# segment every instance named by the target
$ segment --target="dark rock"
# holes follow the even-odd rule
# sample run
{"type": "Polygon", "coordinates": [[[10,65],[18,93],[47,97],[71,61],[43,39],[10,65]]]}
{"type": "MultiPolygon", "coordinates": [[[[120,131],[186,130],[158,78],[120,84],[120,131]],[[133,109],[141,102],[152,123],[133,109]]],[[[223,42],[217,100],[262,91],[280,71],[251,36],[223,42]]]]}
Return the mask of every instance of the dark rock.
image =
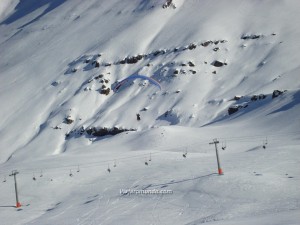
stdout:
{"type": "Polygon", "coordinates": [[[107,67],[113,65],[110,63],[105,63],[106,68],[107,67]]]}
{"type": "Polygon", "coordinates": [[[77,68],[74,68],[70,71],[73,73],[77,72],[77,68]]]}
{"type": "Polygon", "coordinates": [[[126,63],[131,64],[135,64],[136,63],[144,57],[143,55],[137,55],[139,56],[134,56],[126,58],[126,63]]]}
{"type": "Polygon", "coordinates": [[[98,128],[92,127],[85,130],[88,135],[96,136],[100,137],[98,136],[115,135],[123,132],[132,131],[137,131],[134,129],[126,129],[115,127],[110,129],[105,127],[101,128],[98,128]]]}
{"type": "Polygon", "coordinates": [[[253,95],[251,98],[251,101],[255,101],[258,100],[258,96],[257,95],[253,95]]]}
{"type": "Polygon", "coordinates": [[[172,6],[175,10],[176,7],[174,3],[172,3],[172,0],[168,0],[163,4],[162,8],[165,9],[171,7],[172,6]]]}
{"type": "Polygon", "coordinates": [[[265,99],[266,97],[266,95],[262,94],[261,94],[257,97],[261,100],[261,99],[265,99]]]}
{"type": "Polygon", "coordinates": [[[196,74],[196,71],[194,70],[189,70],[192,74],[196,74]]]}
{"type": "Polygon", "coordinates": [[[226,64],[222,62],[215,60],[217,61],[215,61],[211,64],[216,67],[221,67],[225,65],[226,64]]]}
{"type": "Polygon", "coordinates": [[[233,100],[234,99],[235,100],[239,100],[244,96],[234,96],[233,100]]]}
{"type": "Polygon", "coordinates": [[[272,98],[275,98],[283,94],[284,92],[285,91],[275,90],[274,89],[272,96],[272,98]]]}
{"type": "Polygon", "coordinates": [[[93,79],[99,79],[103,77],[105,75],[101,74],[97,76],[93,79]]]}
{"type": "Polygon", "coordinates": [[[108,95],[110,92],[110,88],[106,88],[108,89],[102,89],[100,90],[100,94],[108,95]]]}
{"type": "Polygon", "coordinates": [[[194,67],[196,65],[191,61],[189,61],[188,64],[190,67],[194,67]]]}
{"type": "Polygon", "coordinates": [[[200,44],[204,47],[206,47],[214,42],[211,41],[207,41],[200,44]]]}
{"type": "Polygon", "coordinates": [[[85,62],[86,63],[90,63],[91,60],[90,59],[86,59],[85,62]]]}
{"type": "Polygon", "coordinates": [[[187,66],[187,64],[183,63],[182,62],[181,66],[187,66]]]}
{"type": "Polygon", "coordinates": [[[186,70],[182,70],[184,69],[180,70],[181,75],[182,74],[186,74],[186,70]]]}
{"type": "Polygon", "coordinates": [[[219,47],[217,47],[212,50],[215,51],[215,52],[219,50],[219,47]]]}
{"type": "Polygon", "coordinates": [[[190,50],[196,49],[197,45],[193,43],[191,43],[188,47],[189,51],[190,50]]]}
{"type": "Polygon", "coordinates": [[[174,72],[174,74],[179,74],[179,70],[176,69],[174,72]]]}
{"type": "Polygon", "coordinates": [[[216,74],[216,71],[211,72],[214,74],[216,74]]]}
{"type": "Polygon", "coordinates": [[[240,109],[236,106],[232,106],[228,108],[228,114],[230,115],[238,111],[240,109]]]}
{"type": "Polygon", "coordinates": [[[124,59],[119,62],[121,64],[125,64],[126,63],[126,59],[124,59]]]}
{"type": "Polygon", "coordinates": [[[242,35],[241,39],[245,40],[252,39],[257,39],[261,37],[261,35],[242,35]]]}
{"type": "Polygon", "coordinates": [[[164,50],[158,50],[153,53],[154,56],[158,56],[160,54],[165,54],[166,52],[166,50],[162,49],[164,50]]]}
{"type": "Polygon", "coordinates": [[[53,86],[58,86],[59,84],[59,82],[57,81],[55,81],[50,84],[53,86]]]}
{"type": "Polygon", "coordinates": [[[67,116],[69,117],[66,117],[64,122],[67,124],[71,124],[75,121],[70,117],[72,116],[67,116]]]}

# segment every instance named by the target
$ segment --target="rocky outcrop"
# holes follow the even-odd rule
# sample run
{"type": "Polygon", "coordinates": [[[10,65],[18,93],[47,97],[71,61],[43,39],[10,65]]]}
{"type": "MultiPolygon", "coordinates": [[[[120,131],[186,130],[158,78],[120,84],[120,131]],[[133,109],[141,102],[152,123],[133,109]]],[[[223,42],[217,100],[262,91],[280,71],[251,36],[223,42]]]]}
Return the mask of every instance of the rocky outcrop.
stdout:
{"type": "Polygon", "coordinates": [[[240,109],[236,106],[232,106],[228,108],[228,114],[230,115],[238,111],[240,109]]]}
{"type": "Polygon", "coordinates": [[[113,128],[105,128],[107,127],[99,128],[92,127],[85,130],[88,135],[96,136],[99,137],[109,135],[115,135],[123,132],[130,131],[137,131],[134,129],[127,129],[115,127],[113,128]]]}
{"type": "Polygon", "coordinates": [[[285,90],[286,91],[274,90],[272,94],[272,99],[273,99],[281,95],[285,92],[287,91],[285,90]]]}
{"type": "Polygon", "coordinates": [[[171,1],[173,0],[168,0],[163,4],[162,8],[165,9],[171,7],[174,9],[176,8],[175,4],[171,1]]]}

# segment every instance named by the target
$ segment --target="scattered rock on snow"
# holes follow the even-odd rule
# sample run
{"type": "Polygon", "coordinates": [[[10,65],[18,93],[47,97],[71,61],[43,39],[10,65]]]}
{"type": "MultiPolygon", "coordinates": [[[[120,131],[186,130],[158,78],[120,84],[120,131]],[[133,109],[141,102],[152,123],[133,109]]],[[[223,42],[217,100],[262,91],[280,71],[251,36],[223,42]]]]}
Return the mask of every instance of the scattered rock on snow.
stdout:
{"type": "Polygon", "coordinates": [[[73,120],[72,117],[70,115],[66,117],[64,122],[67,124],[72,124],[74,122],[74,118],[73,120]]]}
{"type": "Polygon", "coordinates": [[[189,51],[190,50],[196,49],[197,45],[195,43],[191,43],[188,47],[189,51]]]}
{"type": "Polygon", "coordinates": [[[285,90],[286,91],[274,90],[272,96],[272,98],[275,98],[281,95],[285,92],[287,91],[285,90]]]}
{"type": "Polygon", "coordinates": [[[233,99],[236,100],[241,100],[239,99],[243,98],[243,96],[236,95],[236,97],[235,95],[233,99]]]}
{"type": "Polygon", "coordinates": [[[228,64],[221,62],[217,60],[213,62],[212,65],[216,67],[221,67],[228,64]]]}
{"type": "Polygon", "coordinates": [[[228,108],[228,114],[230,115],[238,111],[239,109],[239,107],[237,106],[232,106],[228,108]]]}
{"type": "Polygon", "coordinates": [[[189,61],[188,64],[190,67],[194,67],[196,65],[191,61],[189,61]]]}
{"type": "Polygon", "coordinates": [[[108,89],[102,89],[100,90],[100,94],[108,95],[110,92],[110,88],[106,88],[108,89]]]}
{"type": "Polygon", "coordinates": [[[252,39],[257,39],[261,37],[262,37],[262,35],[258,35],[252,34],[254,35],[242,35],[241,39],[245,40],[252,39]]]}
{"type": "Polygon", "coordinates": [[[204,47],[206,47],[214,42],[211,41],[207,41],[200,44],[204,47]]]}

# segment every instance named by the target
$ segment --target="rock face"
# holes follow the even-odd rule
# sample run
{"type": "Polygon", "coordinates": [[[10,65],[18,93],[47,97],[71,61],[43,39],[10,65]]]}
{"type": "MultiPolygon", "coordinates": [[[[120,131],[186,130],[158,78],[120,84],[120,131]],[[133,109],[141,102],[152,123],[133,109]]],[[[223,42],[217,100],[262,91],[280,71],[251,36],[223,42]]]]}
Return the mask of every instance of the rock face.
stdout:
{"type": "Polygon", "coordinates": [[[127,129],[115,127],[113,128],[107,128],[105,127],[101,128],[97,128],[93,127],[85,130],[87,134],[94,136],[100,137],[98,136],[115,135],[123,132],[130,131],[137,131],[134,129],[127,129]]]}
{"type": "Polygon", "coordinates": [[[232,106],[228,108],[228,114],[230,115],[238,111],[239,109],[240,108],[236,106],[232,106]]]}
{"type": "Polygon", "coordinates": [[[163,4],[162,8],[167,9],[165,8],[173,7],[175,10],[176,7],[174,3],[173,4],[172,0],[168,0],[163,4]]]}
{"type": "Polygon", "coordinates": [[[275,90],[274,89],[272,96],[272,98],[275,98],[283,94],[284,92],[285,91],[275,90]]]}

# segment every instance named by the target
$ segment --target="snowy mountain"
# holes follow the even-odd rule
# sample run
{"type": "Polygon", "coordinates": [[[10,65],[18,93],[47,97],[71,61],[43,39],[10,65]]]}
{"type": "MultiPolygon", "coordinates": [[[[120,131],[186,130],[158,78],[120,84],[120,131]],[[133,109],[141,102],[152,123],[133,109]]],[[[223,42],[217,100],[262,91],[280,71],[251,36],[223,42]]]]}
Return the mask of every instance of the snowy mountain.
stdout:
{"type": "Polygon", "coordinates": [[[300,182],[300,135],[300,62],[299,26],[300,4],[297,0],[232,0],[226,1],[208,0],[112,0],[108,1],[52,0],[1,0],[0,5],[0,173],[2,177],[0,199],[0,224],[203,224],[297,224],[300,218],[300,193],[298,189],[300,182]],[[21,207],[15,208],[13,170],[18,170],[17,180],[21,207]],[[223,176],[218,175],[215,145],[208,145],[217,138],[223,176]],[[171,191],[172,194],[140,194],[140,191],[171,191]],[[143,75],[149,79],[140,78],[119,82],[133,75],[143,75]],[[135,194],[124,194],[122,190],[135,190],[135,194]]]}

